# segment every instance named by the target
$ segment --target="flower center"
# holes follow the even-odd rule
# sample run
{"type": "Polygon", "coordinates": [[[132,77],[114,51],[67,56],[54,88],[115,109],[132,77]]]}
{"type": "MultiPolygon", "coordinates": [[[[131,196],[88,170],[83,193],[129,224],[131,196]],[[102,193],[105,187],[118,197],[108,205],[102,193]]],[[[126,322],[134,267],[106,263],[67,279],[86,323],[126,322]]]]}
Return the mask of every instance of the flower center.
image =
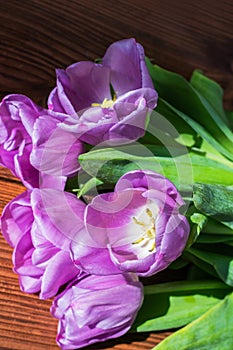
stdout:
{"type": "Polygon", "coordinates": [[[141,248],[147,248],[150,253],[155,251],[156,247],[155,242],[156,231],[155,226],[155,219],[154,219],[152,211],[148,208],[146,208],[145,212],[142,219],[140,219],[140,220],[135,217],[133,217],[133,222],[137,225],[141,227],[142,233],[141,237],[132,243],[133,244],[140,245],[141,248]]]}
{"type": "Polygon", "coordinates": [[[100,106],[102,108],[111,108],[115,102],[116,101],[116,97],[114,95],[114,98],[109,100],[106,97],[101,104],[97,103],[92,103],[92,105],[90,106],[94,107],[98,107],[100,106]]]}

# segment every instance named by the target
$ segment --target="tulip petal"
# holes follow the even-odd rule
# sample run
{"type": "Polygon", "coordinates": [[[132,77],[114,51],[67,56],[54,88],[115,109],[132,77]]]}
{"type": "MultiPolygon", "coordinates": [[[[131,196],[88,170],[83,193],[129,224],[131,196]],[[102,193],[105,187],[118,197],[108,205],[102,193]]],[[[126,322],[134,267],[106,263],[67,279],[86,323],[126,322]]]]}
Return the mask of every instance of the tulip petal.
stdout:
{"type": "Polygon", "coordinates": [[[68,251],[69,247],[71,241],[78,239],[80,233],[84,228],[83,218],[85,206],[85,204],[74,195],[66,192],[50,189],[34,189],[31,197],[32,205],[35,221],[40,231],[45,238],[54,245],[59,248],[68,251]]]}
{"type": "Polygon", "coordinates": [[[111,83],[117,95],[118,96],[123,94],[129,91],[138,89],[142,87],[146,87],[153,88],[153,84],[148,72],[147,68],[145,64],[145,60],[144,51],[141,45],[136,43],[135,39],[126,39],[114,43],[110,45],[105,54],[102,61],[103,65],[109,67],[111,71],[111,83]]]}

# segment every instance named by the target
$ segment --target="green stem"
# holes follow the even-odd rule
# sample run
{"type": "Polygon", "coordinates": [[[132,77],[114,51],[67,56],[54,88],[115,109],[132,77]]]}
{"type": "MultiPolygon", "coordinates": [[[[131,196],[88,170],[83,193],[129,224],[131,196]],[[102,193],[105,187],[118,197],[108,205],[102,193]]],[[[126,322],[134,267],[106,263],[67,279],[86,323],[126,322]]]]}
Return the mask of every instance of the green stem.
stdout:
{"type": "Polygon", "coordinates": [[[229,286],[219,281],[215,280],[210,280],[206,281],[202,280],[198,280],[194,281],[188,281],[170,282],[159,284],[149,285],[144,287],[144,293],[145,295],[158,294],[171,292],[190,291],[198,290],[221,289],[231,289],[229,286]]]}

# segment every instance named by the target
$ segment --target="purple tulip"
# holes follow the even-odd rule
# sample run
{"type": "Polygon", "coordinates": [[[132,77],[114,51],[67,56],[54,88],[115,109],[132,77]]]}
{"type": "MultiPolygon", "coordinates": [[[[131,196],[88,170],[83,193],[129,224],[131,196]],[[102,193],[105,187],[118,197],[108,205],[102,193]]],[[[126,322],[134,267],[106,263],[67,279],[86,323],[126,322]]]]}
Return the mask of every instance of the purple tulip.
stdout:
{"type": "MultiPolygon", "coordinates": [[[[70,177],[77,173],[80,168],[78,161],[78,156],[84,152],[84,145],[76,136],[60,128],[59,125],[64,121],[67,116],[59,113],[50,112],[49,118],[46,114],[41,116],[35,122],[32,135],[33,142],[33,146],[30,158],[32,165],[42,174],[40,177],[40,187],[45,187],[44,182],[46,183],[47,187],[54,188],[53,182],[55,177],[55,184],[60,179],[65,184],[67,177],[70,177]]],[[[59,189],[64,189],[64,184],[63,187],[55,186],[59,189]]]]}
{"type": "Polygon", "coordinates": [[[88,234],[86,244],[84,240],[73,240],[71,246],[76,264],[87,273],[102,275],[107,274],[125,272],[133,272],[141,276],[150,276],[164,269],[181,254],[186,244],[189,233],[189,227],[186,217],[179,213],[179,208],[185,203],[172,183],[161,175],[151,171],[132,171],[121,177],[116,184],[114,192],[98,195],[87,205],[85,213],[85,223],[88,234]]]}
{"type": "Polygon", "coordinates": [[[39,176],[38,172],[31,164],[29,159],[32,146],[31,134],[34,123],[40,113],[43,113],[43,109],[34,104],[30,99],[22,95],[9,95],[3,99],[0,105],[0,164],[11,170],[15,176],[20,178],[25,185],[30,188],[34,187],[38,187],[39,181],[39,176]]]}
{"type": "Polygon", "coordinates": [[[65,131],[58,128],[57,124],[63,121],[68,116],[43,109],[32,102],[28,97],[21,95],[9,95],[4,98],[0,105],[0,164],[10,169],[16,177],[20,178],[24,185],[30,189],[37,187],[47,187],[51,188],[64,189],[67,176],[71,176],[79,169],[79,165],[77,161],[78,155],[84,151],[82,143],[72,135],[68,135],[65,131]]]}
{"type": "Polygon", "coordinates": [[[51,308],[51,314],[59,320],[57,343],[64,350],[81,348],[90,344],[107,340],[107,339],[119,337],[127,332],[130,328],[142,303],[143,297],[143,293],[142,286],[136,275],[133,274],[102,276],[97,276],[89,275],[71,284],[62,294],[57,296],[51,308]]]}
{"type": "MultiPolygon", "coordinates": [[[[66,219],[59,210],[62,203],[69,205],[74,196],[68,193],[46,189],[43,190],[35,189],[32,191],[28,190],[11,201],[4,209],[1,219],[1,227],[3,235],[8,243],[14,248],[13,257],[14,270],[19,276],[20,285],[23,292],[32,293],[40,292],[40,297],[43,299],[49,298],[57,294],[59,288],[81,273],[73,262],[67,248],[70,241],[59,230],[59,226],[55,226],[51,220],[52,216],[49,219],[50,212],[55,211],[66,224],[66,219]],[[44,200],[45,206],[43,207],[40,199],[44,200]],[[47,224],[46,230],[44,229],[47,224]]],[[[73,224],[77,233],[83,226],[83,214],[85,206],[82,202],[76,199],[70,207],[77,213],[73,218],[73,224]]],[[[69,221],[66,226],[69,228],[69,221]]]]}
{"type": "Polygon", "coordinates": [[[143,136],[150,111],[156,106],[157,100],[157,94],[154,88],[145,63],[144,51],[141,45],[137,43],[134,39],[126,39],[112,44],[107,50],[101,64],[97,64],[92,62],[79,62],[70,66],[65,70],[57,69],[57,86],[50,95],[48,101],[48,105],[52,110],[70,115],[63,126],[63,128],[77,135],[79,139],[92,145],[95,145],[106,140],[111,140],[117,143],[130,140],[135,140],[143,136]],[[113,88],[114,92],[110,90],[113,88]]]}

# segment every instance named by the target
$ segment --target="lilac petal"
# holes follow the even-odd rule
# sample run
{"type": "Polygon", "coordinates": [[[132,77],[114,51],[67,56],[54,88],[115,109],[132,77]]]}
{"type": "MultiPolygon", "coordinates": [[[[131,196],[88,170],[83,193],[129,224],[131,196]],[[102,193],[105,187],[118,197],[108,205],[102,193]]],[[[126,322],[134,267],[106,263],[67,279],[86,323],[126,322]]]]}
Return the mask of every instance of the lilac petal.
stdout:
{"type": "MultiPolygon", "coordinates": [[[[165,268],[181,254],[186,244],[189,232],[189,226],[187,220],[184,216],[179,214],[179,208],[184,202],[173,184],[161,175],[150,171],[133,171],[126,174],[120,178],[115,187],[115,192],[100,195],[95,197],[88,205],[86,211],[86,227],[94,242],[96,243],[92,247],[93,252],[88,253],[94,255],[94,249],[108,248],[111,259],[115,266],[121,271],[136,273],[141,276],[149,276],[165,268]]],[[[82,256],[78,257],[79,252],[76,256],[78,262],[82,265],[82,256]]],[[[91,273],[96,273],[97,268],[93,265],[91,273]]],[[[98,251],[100,261],[105,258],[98,251]]],[[[88,261],[84,259],[85,267],[88,261]]],[[[107,266],[111,269],[109,262],[107,266]]]]}
{"type": "Polygon", "coordinates": [[[154,85],[150,75],[148,69],[146,65],[145,56],[145,54],[143,46],[138,43],[137,42],[137,46],[140,62],[140,66],[142,83],[141,86],[144,87],[150,88],[154,89],[154,85]]]}
{"type": "Polygon", "coordinates": [[[40,278],[36,277],[19,275],[19,278],[20,288],[23,292],[31,294],[32,293],[37,293],[40,291],[41,287],[41,276],[40,278]]]}
{"type": "Polygon", "coordinates": [[[110,257],[108,248],[100,248],[81,245],[74,241],[73,241],[71,245],[71,250],[76,266],[87,273],[98,275],[105,275],[118,274],[122,272],[115,266],[110,257]]]}
{"type": "MultiPolygon", "coordinates": [[[[157,247],[156,252],[154,255],[154,260],[147,272],[138,273],[139,276],[150,276],[155,274],[166,268],[181,255],[185,247],[188,238],[189,230],[189,226],[186,218],[182,215],[178,216],[162,216],[158,221],[157,225],[156,246],[157,247]],[[163,228],[166,227],[166,229],[163,228]]],[[[120,267],[123,268],[123,266],[120,267]]]]}
{"type": "Polygon", "coordinates": [[[79,116],[73,117],[68,119],[62,124],[59,126],[68,132],[76,135],[76,137],[82,141],[92,145],[96,145],[109,138],[108,137],[108,130],[114,125],[118,122],[117,116],[114,110],[107,108],[95,107],[91,107],[79,113],[79,116]]]}
{"type": "Polygon", "coordinates": [[[142,285],[133,275],[98,276],[88,276],[72,284],[59,296],[54,301],[51,311],[52,315],[60,320],[58,330],[57,343],[64,349],[80,348],[93,343],[117,337],[126,333],[132,324],[142,303],[143,296],[142,285]]]}
{"type": "Polygon", "coordinates": [[[110,68],[111,72],[111,83],[115,91],[117,96],[121,95],[129,91],[138,89],[144,87],[153,88],[153,84],[152,82],[145,64],[145,60],[144,51],[141,45],[136,43],[135,39],[126,39],[114,43],[108,48],[104,56],[102,61],[103,65],[110,68]]]}
{"type": "Polygon", "coordinates": [[[22,122],[25,129],[29,135],[31,134],[33,125],[35,121],[39,114],[43,113],[44,109],[41,107],[36,105],[31,99],[26,96],[18,94],[13,94],[5,97],[2,101],[0,108],[0,114],[4,116],[9,115],[12,120],[22,122]]]}
{"type": "Polygon", "coordinates": [[[39,185],[38,187],[42,189],[45,188],[51,188],[63,191],[65,188],[66,183],[67,179],[67,176],[55,176],[48,174],[43,173],[39,173],[39,185]]]}
{"type": "Polygon", "coordinates": [[[179,207],[172,197],[170,196],[165,192],[161,192],[160,190],[152,189],[151,190],[145,191],[143,194],[144,197],[147,198],[157,204],[160,213],[163,212],[170,215],[176,214],[175,215],[179,213],[179,207]]]}
{"type": "Polygon", "coordinates": [[[153,103],[153,109],[157,98],[156,94],[154,101],[147,101],[141,92],[137,91],[135,92],[131,92],[122,96],[118,99],[116,101],[113,107],[116,112],[117,116],[118,122],[109,129],[108,135],[108,139],[113,140],[118,140],[118,143],[128,141],[133,142],[131,141],[136,140],[141,137],[145,134],[146,127],[150,113],[151,112],[147,105],[153,103]]]}
{"type": "Polygon", "coordinates": [[[18,150],[18,153],[15,155],[14,160],[15,173],[17,177],[21,179],[23,184],[27,187],[27,188],[32,189],[39,186],[39,174],[37,170],[31,165],[29,158],[30,158],[31,150],[31,145],[25,145],[22,143],[18,150]]]}
{"type": "MultiPolygon", "coordinates": [[[[129,243],[129,245],[121,247],[109,247],[110,254],[112,262],[117,266],[120,271],[127,272],[137,273],[138,276],[148,276],[148,272],[153,264],[155,259],[155,254],[150,254],[145,257],[141,259],[135,254],[137,250],[138,250],[142,249],[137,247],[132,249],[132,244],[130,245],[129,243]]],[[[140,256],[140,251],[138,255],[140,256]]]]}
{"type": "Polygon", "coordinates": [[[70,66],[65,70],[57,70],[57,93],[60,103],[67,114],[72,115],[81,110],[91,106],[94,103],[102,103],[105,98],[111,99],[110,88],[110,72],[108,68],[101,65],[90,62],[79,62],[70,66]]]}
{"type": "Polygon", "coordinates": [[[49,119],[45,116],[41,116],[36,122],[34,126],[33,141],[34,144],[30,159],[33,166],[43,173],[48,176],[55,176],[59,177],[64,176],[69,176],[75,173],[80,167],[77,159],[80,154],[84,152],[84,145],[79,141],[75,135],[68,133],[59,127],[58,119],[49,119]]]}
{"type": "Polygon", "coordinates": [[[0,145],[0,165],[7,168],[11,171],[14,176],[17,176],[15,170],[14,162],[14,158],[17,153],[17,150],[10,152],[4,148],[4,145],[0,145]]]}
{"type": "Polygon", "coordinates": [[[98,247],[107,247],[109,244],[115,246],[120,246],[124,244],[132,243],[137,238],[138,232],[133,232],[132,229],[133,218],[140,209],[146,205],[147,199],[143,197],[141,191],[125,191],[116,193],[118,192],[97,195],[87,207],[86,212],[86,228],[98,247]]]}
{"type": "Polygon", "coordinates": [[[79,274],[78,268],[76,267],[71,259],[70,254],[67,252],[60,251],[55,255],[51,258],[46,268],[42,281],[40,297],[42,299],[47,299],[57,294],[60,287],[71,280],[79,274]]]}
{"type": "Polygon", "coordinates": [[[30,230],[33,220],[33,216],[30,204],[30,191],[26,191],[19,195],[8,203],[4,209],[2,213],[1,220],[1,227],[2,233],[4,237],[10,246],[15,247],[18,241],[24,234],[30,230]]]}
{"type": "Polygon", "coordinates": [[[184,201],[179,193],[173,183],[163,176],[161,174],[146,170],[138,170],[129,172],[121,177],[118,181],[115,189],[117,192],[125,189],[132,188],[144,188],[145,190],[156,189],[168,195],[176,201],[179,206],[183,205],[184,201]]]}
{"type": "MultiPolygon", "coordinates": [[[[13,120],[10,115],[1,115],[2,112],[0,112],[0,152],[0,164],[8,168],[12,171],[15,176],[18,176],[15,167],[15,157],[18,153],[20,147],[21,149],[21,153],[26,144],[30,144],[31,140],[29,136],[23,126],[22,122],[13,120]]],[[[3,102],[0,106],[3,107],[3,102]]]]}
{"type": "Polygon", "coordinates": [[[33,126],[40,113],[43,113],[43,109],[35,104],[28,98],[22,95],[10,95],[5,97],[0,105],[0,111],[1,119],[0,117],[1,151],[0,163],[10,169],[14,175],[20,178],[25,186],[29,188],[36,187],[38,186],[39,177],[37,172],[30,163],[29,158],[31,150],[31,146],[32,142],[31,137],[33,126]]]}
{"type": "Polygon", "coordinates": [[[32,262],[31,257],[34,250],[34,248],[32,244],[30,233],[26,233],[20,238],[15,247],[13,254],[14,271],[20,275],[22,275],[34,277],[38,277],[39,278],[42,274],[43,276],[43,269],[39,268],[38,267],[33,265],[32,262]]]}
{"type": "Polygon", "coordinates": [[[82,232],[84,229],[84,222],[83,215],[84,217],[85,204],[74,195],[66,192],[50,189],[34,189],[31,197],[32,207],[36,223],[40,231],[44,237],[58,248],[68,251],[71,240],[78,240],[79,236],[86,236],[82,232]]]}
{"type": "Polygon", "coordinates": [[[47,266],[49,262],[49,260],[59,252],[60,252],[60,249],[56,247],[44,237],[38,228],[36,222],[34,221],[32,226],[31,235],[32,243],[35,249],[34,250],[31,257],[33,265],[35,265],[41,268],[45,269],[47,266]]]}
{"type": "Polygon", "coordinates": [[[30,142],[30,137],[27,133],[21,121],[16,121],[11,118],[11,116],[7,115],[2,115],[0,114],[1,115],[0,122],[0,144],[4,144],[4,149],[8,151],[12,151],[16,150],[21,144],[23,140],[25,142],[30,142]]]}
{"type": "MultiPolygon", "coordinates": [[[[158,252],[163,256],[163,260],[158,264],[160,271],[166,267],[173,261],[179,257],[182,253],[186,245],[189,233],[189,225],[187,219],[182,215],[174,215],[170,216],[169,214],[163,214],[157,219],[156,228],[157,226],[156,244],[158,252]],[[166,228],[164,231],[164,225],[166,222],[166,228]]],[[[151,274],[158,268],[157,266],[151,266],[151,274]]]]}
{"type": "MultiPolygon", "coordinates": [[[[168,267],[168,265],[179,257],[182,253],[185,247],[188,238],[189,230],[189,226],[185,217],[176,215],[171,216],[169,215],[163,216],[157,220],[156,227],[156,252],[142,259],[135,256],[136,258],[130,257],[130,251],[132,251],[132,245],[122,247],[110,248],[110,253],[112,261],[121,271],[130,272],[135,272],[138,276],[147,277],[159,272],[168,267]],[[128,257],[126,253],[126,252],[128,252],[128,257]]],[[[135,253],[135,248],[133,250],[135,253]]]]}
{"type": "Polygon", "coordinates": [[[50,110],[53,110],[57,112],[64,113],[65,113],[65,109],[62,106],[59,100],[58,93],[58,89],[56,86],[51,92],[48,98],[48,102],[47,102],[49,111],[50,110]]]}
{"type": "MultiPolygon", "coordinates": [[[[93,276],[92,283],[101,284],[101,288],[96,290],[95,294],[92,288],[85,288],[85,281],[80,283],[80,287],[76,287],[75,291],[76,300],[78,304],[77,306],[80,311],[78,318],[80,328],[92,324],[93,320],[97,323],[99,328],[107,330],[113,327],[117,327],[124,326],[125,323],[132,322],[132,315],[135,311],[135,307],[133,304],[140,300],[141,296],[141,291],[140,287],[135,291],[135,284],[132,285],[128,284],[123,285],[124,281],[123,280],[122,275],[117,275],[113,276],[93,276]],[[107,289],[102,282],[109,278],[108,284],[113,283],[107,289]],[[106,301],[110,299],[111,301],[111,305],[109,305],[109,300],[106,306],[106,301]],[[80,301],[85,297],[85,303],[80,301]],[[134,300],[134,302],[130,304],[129,300],[134,300]],[[109,294],[109,290],[111,290],[111,297],[109,294]],[[97,292],[101,290],[101,294],[97,292]]],[[[140,286],[139,282],[137,286],[140,286]]]]}
{"type": "Polygon", "coordinates": [[[153,89],[149,88],[138,88],[140,89],[129,91],[128,91],[124,94],[118,97],[114,105],[115,107],[118,106],[118,111],[121,108],[125,115],[129,114],[126,107],[131,108],[141,105],[145,108],[146,106],[148,109],[148,113],[150,109],[151,111],[155,108],[157,104],[158,96],[157,92],[153,89]],[[126,112],[123,111],[126,110],[126,112]]]}

